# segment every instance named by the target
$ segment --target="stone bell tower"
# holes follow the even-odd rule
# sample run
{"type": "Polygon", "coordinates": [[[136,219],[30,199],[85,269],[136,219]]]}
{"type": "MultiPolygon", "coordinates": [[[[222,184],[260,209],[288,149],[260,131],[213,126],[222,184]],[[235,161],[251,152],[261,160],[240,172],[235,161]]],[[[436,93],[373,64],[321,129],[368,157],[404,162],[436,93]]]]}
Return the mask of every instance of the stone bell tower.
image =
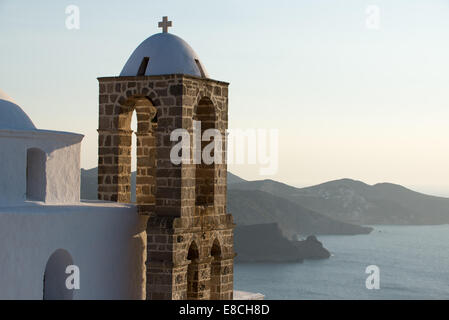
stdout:
{"type": "MultiPolygon", "coordinates": [[[[163,28],[163,32],[150,37],[140,44],[130,57],[119,77],[99,77],[99,136],[98,199],[128,203],[131,198],[131,120],[134,111],[137,115],[137,163],[136,196],[139,214],[148,217],[147,227],[146,266],[146,299],[233,299],[233,260],[235,255],[233,247],[233,218],[226,210],[227,167],[225,163],[226,155],[226,130],[228,126],[228,83],[210,79],[206,70],[193,50],[184,40],[166,31],[172,23],[165,18],[158,25],[163,28]],[[175,129],[185,129],[193,141],[194,121],[201,121],[201,133],[208,129],[218,129],[222,138],[222,146],[213,151],[222,153],[222,163],[205,164],[193,162],[193,152],[190,152],[190,160],[176,165],[170,158],[171,149],[180,141],[172,141],[171,134],[175,129]]],[[[202,141],[202,147],[211,141],[202,141]]]]}

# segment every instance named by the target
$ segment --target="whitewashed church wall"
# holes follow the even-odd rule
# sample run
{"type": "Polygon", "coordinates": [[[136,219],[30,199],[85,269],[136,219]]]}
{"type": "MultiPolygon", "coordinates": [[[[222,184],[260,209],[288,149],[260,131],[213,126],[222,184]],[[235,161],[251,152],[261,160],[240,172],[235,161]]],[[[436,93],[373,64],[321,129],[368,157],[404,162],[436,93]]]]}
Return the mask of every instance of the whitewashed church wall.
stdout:
{"type": "Polygon", "coordinates": [[[2,205],[24,201],[26,198],[26,149],[27,151],[26,142],[21,139],[12,139],[8,136],[0,135],[0,204],[2,205]]]}
{"type": "Polygon", "coordinates": [[[45,172],[46,182],[44,186],[45,190],[45,201],[51,202],[68,203],[79,201],[80,193],[80,144],[83,137],[82,135],[39,130],[33,131],[16,131],[0,130],[0,206],[24,202],[27,198],[27,150],[31,148],[36,148],[45,152],[47,157],[45,172]]]}
{"type": "Polygon", "coordinates": [[[2,264],[0,275],[0,299],[42,299],[44,290],[44,273],[48,259],[57,249],[63,249],[69,253],[73,262],[80,270],[80,289],[73,291],[73,299],[143,299],[145,291],[145,279],[144,266],[146,247],[146,217],[137,215],[136,206],[123,204],[99,202],[83,202],[79,205],[46,205],[31,203],[21,206],[0,208],[0,260],[2,264]]]}
{"type": "Polygon", "coordinates": [[[80,201],[80,150],[82,144],[79,143],[56,149],[47,155],[47,161],[46,176],[47,180],[46,189],[46,196],[45,201],[49,203],[74,203],[80,201]]]}

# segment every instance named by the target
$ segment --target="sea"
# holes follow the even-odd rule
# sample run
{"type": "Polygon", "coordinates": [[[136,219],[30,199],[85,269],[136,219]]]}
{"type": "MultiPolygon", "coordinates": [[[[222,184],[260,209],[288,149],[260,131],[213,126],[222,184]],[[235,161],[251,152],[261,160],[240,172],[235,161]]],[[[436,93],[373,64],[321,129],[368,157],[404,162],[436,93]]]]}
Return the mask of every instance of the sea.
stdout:
{"type": "Polygon", "coordinates": [[[375,225],[373,233],[366,235],[342,236],[317,236],[332,255],[328,260],[306,260],[302,263],[235,263],[234,286],[236,290],[265,294],[265,299],[285,300],[296,299],[302,300],[329,299],[333,300],[364,299],[372,300],[383,299],[391,300],[404,299],[408,300],[421,299],[449,299],[449,225],[427,226],[397,226],[375,225]]]}

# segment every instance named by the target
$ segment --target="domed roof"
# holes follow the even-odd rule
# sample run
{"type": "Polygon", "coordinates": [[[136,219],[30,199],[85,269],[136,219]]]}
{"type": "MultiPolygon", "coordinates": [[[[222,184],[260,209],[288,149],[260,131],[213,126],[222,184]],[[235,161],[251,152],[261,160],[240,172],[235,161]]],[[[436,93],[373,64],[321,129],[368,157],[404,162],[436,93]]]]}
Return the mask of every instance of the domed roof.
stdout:
{"type": "Polygon", "coordinates": [[[36,130],[36,127],[26,113],[7,95],[0,89],[0,130],[36,130]]]}
{"type": "Polygon", "coordinates": [[[179,37],[169,33],[159,33],[151,36],[145,40],[137,47],[128,60],[119,76],[145,76],[172,74],[184,74],[207,78],[209,77],[205,68],[201,63],[199,58],[189,44],[179,37]]]}

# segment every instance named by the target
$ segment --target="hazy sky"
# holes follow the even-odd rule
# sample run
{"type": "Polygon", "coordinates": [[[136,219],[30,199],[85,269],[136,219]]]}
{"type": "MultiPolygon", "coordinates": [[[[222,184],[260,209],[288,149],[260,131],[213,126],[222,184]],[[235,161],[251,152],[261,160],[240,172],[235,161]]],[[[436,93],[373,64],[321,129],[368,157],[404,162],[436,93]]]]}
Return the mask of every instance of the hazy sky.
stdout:
{"type": "MultiPolygon", "coordinates": [[[[18,102],[39,128],[85,133],[82,150],[82,166],[88,169],[97,165],[98,76],[117,76],[131,53],[144,39],[160,30],[156,25],[163,15],[168,15],[174,24],[170,31],[186,40],[199,55],[212,78],[230,82],[230,128],[276,128],[280,133],[279,172],[270,178],[300,186],[346,177],[370,183],[393,182],[427,192],[449,195],[449,0],[397,0],[207,1],[0,1],[0,87],[18,102]],[[68,30],[65,26],[65,7],[72,4],[80,8],[80,30],[68,30]],[[379,30],[366,27],[366,7],[373,4],[381,10],[379,30]]],[[[257,166],[230,166],[231,171],[247,179],[259,179],[257,166]]]]}

